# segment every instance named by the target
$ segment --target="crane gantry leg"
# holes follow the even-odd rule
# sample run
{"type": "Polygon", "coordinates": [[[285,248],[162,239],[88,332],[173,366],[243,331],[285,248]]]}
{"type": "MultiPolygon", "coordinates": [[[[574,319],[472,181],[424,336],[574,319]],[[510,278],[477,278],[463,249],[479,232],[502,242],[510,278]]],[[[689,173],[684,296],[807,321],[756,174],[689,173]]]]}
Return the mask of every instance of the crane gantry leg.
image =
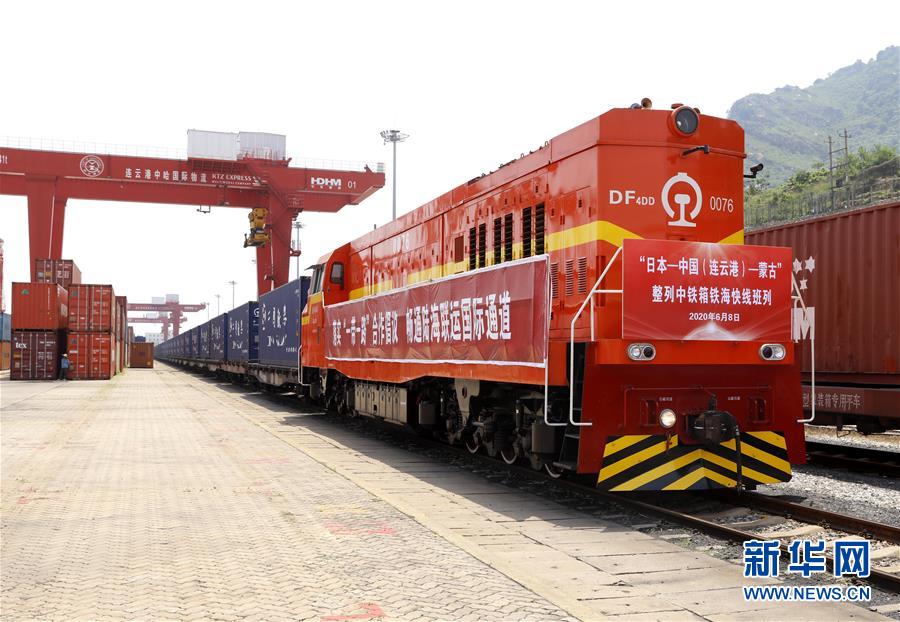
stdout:
{"type": "Polygon", "coordinates": [[[63,232],[66,198],[56,196],[56,177],[28,176],[25,183],[27,195],[31,278],[36,280],[35,259],[60,259],[62,252],[63,232]]]}
{"type": "Polygon", "coordinates": [[[296,210],[287,209],[275,196],[270,196],[268,208],[267,227],[270,233],[270,240],[264,245],[256,248],[257,264],[257,274],[259,294],[265,293],[288,282],[291,241],[292,221],[296,214],[296,210]]]}
{"type": "Polygon", "coordinates": [[[55,259],[62,258],[63,235],[64,229],[65,213],[67,202],[66,197],[61,197],[55,194],[54,198],[52,218],[52,232],[50,246],[50,258],[55,259]]]}

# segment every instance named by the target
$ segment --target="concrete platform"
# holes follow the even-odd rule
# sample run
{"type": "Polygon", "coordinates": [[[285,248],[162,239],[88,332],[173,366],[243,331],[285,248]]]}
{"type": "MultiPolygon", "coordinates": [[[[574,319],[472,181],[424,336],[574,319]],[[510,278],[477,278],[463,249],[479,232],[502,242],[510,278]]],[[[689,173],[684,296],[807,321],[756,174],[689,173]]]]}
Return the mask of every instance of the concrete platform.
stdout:
{"type": "Polygon", "coordinates": [[[778,605],[743,602],[739,586],[748,585],[739,567],[521,492],[495,486],[479,477],[332,426],[315,415],[303,415],[268,399],[163,366],[153,370],[131,370],[109,382],[27,383],[2,381],[2,535],[0,604],[3,620],[45,619],[390,620],[737,620],[754,619],[865,620],[885,618],[854,605],[778,605]]]}

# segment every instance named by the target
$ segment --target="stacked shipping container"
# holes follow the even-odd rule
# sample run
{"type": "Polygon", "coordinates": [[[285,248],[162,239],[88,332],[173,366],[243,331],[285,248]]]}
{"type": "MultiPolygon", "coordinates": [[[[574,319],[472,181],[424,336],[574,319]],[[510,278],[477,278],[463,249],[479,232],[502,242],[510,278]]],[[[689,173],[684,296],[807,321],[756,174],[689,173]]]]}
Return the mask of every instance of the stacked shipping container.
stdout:
{"type": "Polygon", "coordinates": [[[68,336],[68,351],[71,364],[69,377],[73,379],[110,379],[117,371],[115,339],[110,332],[78,332],[70,332],[68,336]]]}
{"type": "Polygon", "coordinates": [[[58,359],[65,350],[65,333],[68,323],[68,295],[66,290],[55,282],[47,283],[12,283],[11,349],[10,376],[11,380],[37,380],[56,379],[58,372],[58,359]]]}
{"type": "Polygon", "coordinates": [[[109,379],[122,369],[124,355],[120,341],[124,331],[124,325],[126,314],[125,297],[116,297],[112,285],[98,284],[80,284],[71,286],[69,294],[69,327],[68,350],[71,363],[70,377],[74,379],[109,379]]]}
{"type": "Polygon", "coordinates": [[[117,350],[118,372],[124,371],[128,361],[128,345],[129,341],[127,337],[127,299],[125,296],[116,296],[117,319],[116,328],[113,334],[117,341],[117,350]]]}
{"type": "Polygon", "coordinates": [[[68,290],[72,285],[81,284],[81,271],[72,260],[35,259],[35,268],[36,282],[45,283],[56,283],[62,286],[68,290]]]}
{"type": "Polygon", "coordinates": [[[59,336],[58,332],[50,331],[24,330],[14,330],[12,334],[12,355],[10,373],[10,380],[55,380],[58,376],[58,361],[61,355],[59,347],[65,343],[59,336]]]}
{"type": "Polygon", "coordinates": [[[36,283],[13,283],[13,298],[11,379],[52,379],[58,377],[59,361],[63,353],[67,353],[70,363],[68,377],[74,379],[108,379],[123,369],[126,361],[126,348],[124,341],[127,323],[127,307],[125,297],[115,297],[112,285],[81,284],[81,271],[72,260],[37,259],[34,266],[36,283]]]}

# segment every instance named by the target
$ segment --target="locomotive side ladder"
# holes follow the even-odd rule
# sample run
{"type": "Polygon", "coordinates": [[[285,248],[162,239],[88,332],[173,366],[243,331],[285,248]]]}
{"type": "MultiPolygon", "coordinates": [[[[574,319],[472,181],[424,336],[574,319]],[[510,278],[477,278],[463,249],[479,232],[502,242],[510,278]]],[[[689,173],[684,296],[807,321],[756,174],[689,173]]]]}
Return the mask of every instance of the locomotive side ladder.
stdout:
{"type": "Polygon", "coordinates": [[[589,422],[581,422],[584,367],[586,344],[580,343],[576,349],[575,334],[575,325],[587,306],[590,305],[590,342],[596,341],[595,328],[594,295],[599,294],[622,294],[623,289],[603,289],[602,284],[607,274],[622,252],[622,246],[619,246],[597,280],[586,296],[570,323],[570,337],[568,363],[569,393],[569,410],[568,419],[565,424],[556,424],[566,426],[559,458],[553,465],[557,469],[573,471],[577,469],[578,450],[580,439],[580,428],[593,425],[589,422]]]}

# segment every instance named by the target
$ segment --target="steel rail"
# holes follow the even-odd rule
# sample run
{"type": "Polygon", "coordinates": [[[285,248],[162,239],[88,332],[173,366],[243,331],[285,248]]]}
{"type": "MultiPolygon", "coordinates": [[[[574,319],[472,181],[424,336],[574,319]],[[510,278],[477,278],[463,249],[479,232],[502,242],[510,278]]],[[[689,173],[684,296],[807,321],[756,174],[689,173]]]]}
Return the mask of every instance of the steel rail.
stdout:
{"type": "Polygon", "coordinates": [[[900,544],[900,527],[877,522],[854,516],[842,514],[789,501],[778,497],[752,492],[743,492],[739,495],[731,493],[717,495],[722,499],[734,505],[746,506],[812,524],[827,526],[837,530],[886,541],[895,544],[900,544]]]}
{"type": "Polygon", "coordinates": [[[896,477],[900,477],[900,452],[848,445],[842,445],[834,443],[806,441],[807,455],[809,462],[835,468],[845,468],[849,470],[872,472],[896,477]]]}

